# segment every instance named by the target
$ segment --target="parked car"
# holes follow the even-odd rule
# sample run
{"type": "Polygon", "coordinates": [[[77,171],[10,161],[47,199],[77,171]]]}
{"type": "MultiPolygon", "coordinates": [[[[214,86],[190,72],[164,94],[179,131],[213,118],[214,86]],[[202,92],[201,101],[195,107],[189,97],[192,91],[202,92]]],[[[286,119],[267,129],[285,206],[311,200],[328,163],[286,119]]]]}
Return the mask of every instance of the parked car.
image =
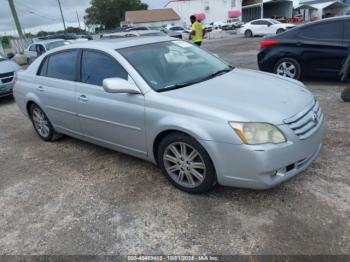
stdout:
{"type": "Polygon", "coordinates": [[[279,35],[267,37],[261,42],[261,50],[258,56],[258,62],[260,70],[268,72],[272,72],[280,75],[296,79],[304,76],[313,77],[335,77],[339,79],[339,74],[342,66],[348,54],[348,48],[350,44],[350,17],[344,16],[345,17],[330,18],[300,26],[279,35]]]}
{"type": "Polygon", "coordinates": [[[239,32],[240,34],[245,36],[246,37],[261,36],[270,35],[274,35],[279,34],[287,30],[294,28],[297,25],[286,23],[282,23],[276,20],[272,19],[257,19],[259,20],[254,20],[245,24],[241,27],[239,32]]]}
{"type": "MultiPolygon", "coordinates": [[[[348,56],[345,61],[342,67],[341,74],[341,81],[344,82],[349,83],[350,77],[350,52],[348,52],[348,56]]],[[[342,100],[345,102],[350,102],[350,87],[349,85],[342,91],[341,96],[342,100]]],[[[350,51],[350,48],[347,50],[350,51]]]]}
{"type": "MultiPolygon", "coordinates": [[[[213,26],[209,24],[204,24],[206,32],[208,33],[213,31],[213,26]]],[[[191,31],[190,29],[189,31],[191,31]]]]}
{"type": "Polygon", "coordinates": [[[224,30],[228,30],[229,28],[228,24],[224,22],[220,21],[215,21],[217,22],[213,22],[209,24],[212,26],[213,30],[220,30],[218,29],[224,30]]]}
{"type": "Polygon", "coordinates": [[[237,29],[243,26],[244,23],[238,18],[232,18],[227,21],[228,28],[232,30],[233,29],[237,29]]]}
{"type": "Polygon", "coordinates": [[[28,65],[29,64],[33,61],[39,56],[44,53],[58,47],[64,46],[67,43],[62,39],[55,39],[53,40],[47,40],[36,42],[28,46],[27,49],[24,50],[24,53],[27,58],[26,57],[28,65]]]}
{"type": "Polygon", "coordinates": [[[144,36],[142,37],[151,36],[153,37],[158,36],[166,36],[166,34],[160,31],[148,30],[144,30],[146,31],[135,31],[123,32],[113,33],[103,34],[101,37],[101,39],[115,39],[120,38],[135,37],[139,37],[144,36]]]}
{"type": "Polygon", "coordinates": [[[7,59],[5,55],[0,53],[0,98],[3,97],[12,95],[13,89],[14,78],[16,73],[17,72],[21,69],[19,65],[12,61],[7,59]]]}
{"type": "Polygon", "coordinates": [[[171,37],[173,37],[177,38],[182,39],[182,34],[186,31],[184,27],[176,25],[170,25],[165,28],[165,32],[171,37]]]}
{"type": "Polygon", "coordinates": [[[151,28],[146,26],[132,26],[134,27],[127,28],[125,31],[125,32],[136,31],[142,31],[151,30],[151,28]]]}
{"type": "Polygon", "coordinates": [[[35,61],[26,71],[20,72],[14,90],[17,105],[32,121],[37,134],[45,141],[52,141],[64,134],[147,160],[159,165],[165,176],[179,189],[192,193],[200,193],[212,189],[215,184],[258,189],[267,189],[289,179],[306,169],[314,160],[320,152],[323,136],[324,118],[319,104],[301,82],[257,71],[234,68],[208,52],[190,43],[167,37],[132,38],[121,41],[91,41],[63,47],[49,52],[35,61]]]}

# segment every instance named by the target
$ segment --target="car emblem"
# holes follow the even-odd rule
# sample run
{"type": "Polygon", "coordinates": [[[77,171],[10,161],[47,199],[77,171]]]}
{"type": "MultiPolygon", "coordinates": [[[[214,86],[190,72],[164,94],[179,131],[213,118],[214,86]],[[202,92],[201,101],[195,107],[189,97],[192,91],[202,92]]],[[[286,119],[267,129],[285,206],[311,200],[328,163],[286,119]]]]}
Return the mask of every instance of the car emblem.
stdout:
{"type": "Polygon", "coordinates": [[[318,122],[318,115],[314,112],[313,111],[311,118],[312,121],[317,124],[318,122]]]}

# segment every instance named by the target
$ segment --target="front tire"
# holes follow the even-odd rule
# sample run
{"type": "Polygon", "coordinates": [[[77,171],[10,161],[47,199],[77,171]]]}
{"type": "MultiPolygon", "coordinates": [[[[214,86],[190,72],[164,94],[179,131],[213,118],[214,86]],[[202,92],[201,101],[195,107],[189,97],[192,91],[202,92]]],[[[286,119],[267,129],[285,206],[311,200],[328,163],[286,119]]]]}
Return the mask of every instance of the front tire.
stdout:
{"type": "Polygon", "coordinates": [[[245,37],[249,38],[253,36],[253,35],[252,31],[248,29],[249,30],[244,31],[246,32],[244,33],[245,37]]]}
{"type": "Polygon", "coordinates": [[[345,88],[342,93],[341,96],[342,100],[345,102],[350,102],[350,87],[346,88],[345,88]]]}
{"type": "Polygon", "coordinates": [[[34,128],[36,132],[39,136],[40,138],[47,142],[56,140],[61,137],[61,134],[57,133],[54,129],[52,125],[46,115],[43,111],[38,105],[34,104],[32,104],[30,108],[30,115],[33,125],[34,128]]]}
{"type": "Polygon", "coordinates": [[[298,80],[301,76],[301,67],[298,61],[292,58],[282,58],[275,64],[274,71],[275,74],[286,77],[298,80]]]}
{"type": "Polygon", "coordinates": [[[172,133],[164,138],[160,143],[157,156],[158,162],[163,173],[172,184],[179,189],[186,192],[196,194],[207,192],[213,188],[216,183],[216,174],[214,166],[206,150],[193,138],[187,135],[180,133],[172,133]]]}

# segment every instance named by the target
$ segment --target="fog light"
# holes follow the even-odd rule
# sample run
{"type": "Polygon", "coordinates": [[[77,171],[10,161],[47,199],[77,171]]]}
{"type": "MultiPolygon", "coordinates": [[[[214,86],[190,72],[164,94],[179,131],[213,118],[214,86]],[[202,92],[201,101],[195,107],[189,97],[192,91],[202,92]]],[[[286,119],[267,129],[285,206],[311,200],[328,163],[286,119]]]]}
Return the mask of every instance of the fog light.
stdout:
{"type": "Polygon", "coordinates": [[[276,172],[276,176],[284,177],[286,174],[288,172],[286,167],[280,169],[276,172]]]}

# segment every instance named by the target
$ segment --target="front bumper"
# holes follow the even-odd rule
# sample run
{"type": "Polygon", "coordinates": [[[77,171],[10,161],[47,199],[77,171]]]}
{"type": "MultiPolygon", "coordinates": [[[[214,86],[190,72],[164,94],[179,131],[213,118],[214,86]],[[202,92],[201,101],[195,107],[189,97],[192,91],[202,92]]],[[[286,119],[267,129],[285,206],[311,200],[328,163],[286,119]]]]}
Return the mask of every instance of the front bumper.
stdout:
{"type": "Polygon", "coordinates": [[[0,98],[2,97],[9,96],[13,94],[13,84],[12,82],[4,84],[0,82],[0,98]]]}
{"type": "Polygon", "coordinates": [[[287,126],[282,126],[281,128],[291,140],[285,143],[278,145],[236,145],[224,143],[219,143],[211,141],[201,141],[203,145],[207,150],[213,161],[216,170],[218,182],[221,185],[243,188],[258,189],[269,189],[291,178],[305,170],[317,157],[320,153],[324,134],[324,119],[318,130],[312,136],[305,140],[299,140],[287,126]]]}

